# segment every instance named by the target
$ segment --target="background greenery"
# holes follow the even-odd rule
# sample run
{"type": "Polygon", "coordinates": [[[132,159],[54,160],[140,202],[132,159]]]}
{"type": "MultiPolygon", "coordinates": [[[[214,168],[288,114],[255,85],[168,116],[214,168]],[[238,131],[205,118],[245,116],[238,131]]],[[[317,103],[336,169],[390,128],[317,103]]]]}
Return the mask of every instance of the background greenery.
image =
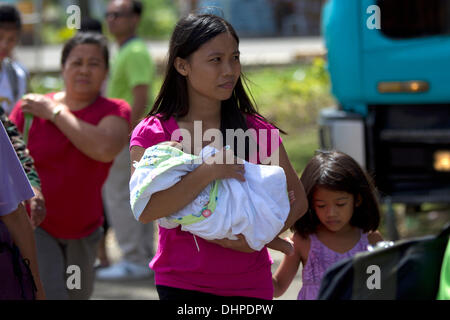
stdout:
{"type": "MultiPolygon", "coordinates": [[[[178,19],[178,13],[175,1],[161,0],[141,0],[144,8],[138,32],[139,36],[146,39],[168,39],[178,19]]],[[[75,34],[76,30],[67,28],[66,24],[67,14],[64,7],[56,0],[47,0],[45,4],[43,12],[43,20],[44,22],[41,26],[41,39],[44,44],[58,44],[63,43],[69,39],[75,34]]],[[[93,13],[88,15],[97,19],[103,23],[103,29],[105,34],[109,36],[104,18],[93,13]]],[[[81,8],[84,16],[88,16],[84,12],[88,11],[87,0],[81,3],[81,8]]],[[[94,0],[102,2],[100,6],[106,10],[108,0],[94,0]]]]}

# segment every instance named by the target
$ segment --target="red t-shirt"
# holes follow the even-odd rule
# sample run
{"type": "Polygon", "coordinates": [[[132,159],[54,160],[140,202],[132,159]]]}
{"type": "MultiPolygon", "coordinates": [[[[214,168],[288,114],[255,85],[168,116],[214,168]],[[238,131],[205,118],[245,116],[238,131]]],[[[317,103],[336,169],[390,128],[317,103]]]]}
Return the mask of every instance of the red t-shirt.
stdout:
{"type": "MultiPolygon", "coordinates": [[[[192,234],[182,231],[180,227],[169,229],[159,227],[158,249],[149,266],[155,271],[155,284],[160,285],[204,292],[224,296],[244,296],[270,300],[273,296],[273,289],[271,269],[272,261],[266,248],[260,251],[251,253],[245,253],[225,248],[197,237],[198,249],[192,234]]],[[[149,117],[140,122],[133,132],[131,139],[130,146],[138,146],[146,148],[161,142],[171,140],[171,136],[174,130],[178,129],[178,125],[173,117],[165,121],[157,117],[149,117]]],[[[247,115],[247,125],[249,129],[255,129],[257,133],[256,141],[261,150],[268,153],[261,153],[262,157],[271,155],[282,142],[277,130],[257,116],[247,115]],[[270,134],[270,129],[275,131],[275,136],[270,134]]]]}
{"type": "MultiPolygon", "coordinates": [[[[29,132],[28,147],[31,155],[34,159],[37,172],[41,180],[42,193],[45,199],[47,214],[40,227],[56,238],[71,239],[78,239],[89,235],[103,224],[103,208],[101,191],[112,163],[104,163],[93,159],[84,154],[73,145],[69,140],[51,121],[35,117],[33,121],[29,132]]],[[[109,99],[99,96],[92,104],[78,111],[71,111],[76,117],[95,126],[105,117],[113,115],[125,119],[129,124],[131,111],[126,101],[115,99],[109,99]]],[[[24,118],[19,100],[9,117],[22,132],[24,127],[24,118]]],[[[53,97],[54,93],[47,96],[53,97]]]]}

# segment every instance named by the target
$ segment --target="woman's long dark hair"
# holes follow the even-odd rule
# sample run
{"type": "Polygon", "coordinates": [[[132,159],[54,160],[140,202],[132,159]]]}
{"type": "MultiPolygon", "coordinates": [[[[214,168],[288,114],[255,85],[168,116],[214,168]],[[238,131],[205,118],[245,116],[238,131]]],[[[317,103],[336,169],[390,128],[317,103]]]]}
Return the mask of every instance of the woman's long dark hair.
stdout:
{"type": "MultiPolygon", "coordinates": [[[[153,106],[148,116],[162,115],[164,120],[166,120],[173,116],[177,118],[185,116],[189,110],[189,102],[186,78],[177,72],[174,66],[175,59],[179,57],[183,59],[187,58],[205,43],[222,33],[226,32],[233,36],[239,45],[239,38],[231,25],[225,20],[218,16],[210,14],[191,14],[177,22],[170,41],[169,52],[164,81],[153,106]]],[[[238,80],[231,96],[228,100],[222,101],[221,106],[221,130],[225,146],[226,129],[243,129],[244,131],[248,129],[245,121],[244,114],[257,115],[264,119],[257,111],[254,103],[247,93],[244,87],[248,88],[243,80],[241,75],[238,80]]],[[[248,143],[246,140],[246,152],[245,159],[248,160],[248,143]]],[[[237,148],[233,148],[236,154],[237,148]]]]}
{"type": "Polygon", "coordinates": [[[378,228],[380,220],[380,212],[376,189],[370,177],[353,158],[344,153],[335,151],[318,151],[316,155],[310,160],[304,170],[300,179],[305,189],[309,206],[308,212],[295,223],[291,230],[296,231],[303,237],[316,232],[320,222],[314,210],[313,201],[313,197],[314,193],[319,186],[334,191],[343,191],[352,194],[356,202],[360,195],[362,202],[354,208],[353,215],[350,221],[350,225],[360,228],[365,232],[374,231],[378,228]]]}

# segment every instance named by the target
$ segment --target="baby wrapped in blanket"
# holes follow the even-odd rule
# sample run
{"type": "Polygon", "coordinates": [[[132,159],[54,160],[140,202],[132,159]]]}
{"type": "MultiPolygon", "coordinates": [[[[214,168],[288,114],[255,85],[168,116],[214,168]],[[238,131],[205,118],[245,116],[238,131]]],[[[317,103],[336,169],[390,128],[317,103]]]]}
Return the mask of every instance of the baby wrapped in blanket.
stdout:
{"type": "MultiPolygon", "coordinates": [[[[290,206],[284,170],[280,166],[257,165],[244,161],[245,171],[245,182],[232,179],[216,180],[208,185],[194,200],[179,211],[167,217],[158,219],[158,223],[165,228],[174,228],[181,225],[181,229],[208,240],[228,238],[237,239],[236,235],[243,234],[249,246],[253,249],[259,251],[267,244],[274,240],[269,247],[285,252],[289,252],[283,240],[275,238],[282,229],[290,211],[290,206]]],[[[171,187],[180,181],[182,177],[197,168],[203,160],[215,154],[218,150],[210,146],[203,148],[199,156],[184,153],[181,149],[181,145],[175,142],[164,142],[146,149],[140,161],[134,163],[135,171],[130,180],[130,203],[134,215],[137,221],[153,194],[171,187]]]]}

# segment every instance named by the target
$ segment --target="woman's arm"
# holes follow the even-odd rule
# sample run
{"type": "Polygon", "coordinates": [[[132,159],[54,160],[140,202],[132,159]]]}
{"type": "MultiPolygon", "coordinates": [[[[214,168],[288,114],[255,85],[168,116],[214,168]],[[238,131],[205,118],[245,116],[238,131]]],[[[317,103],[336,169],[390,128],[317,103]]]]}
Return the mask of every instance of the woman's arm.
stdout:
{"type": "Polygon", "coordinates": [[[38,300],[45,299],[45,295],[39,274],[37,260],[36,248],[34,236],[31,224],[24,207],[20,204],[16,210],[9,214],[4,216],[0,216],[0,220],[2,220],[8,229],[12,239],[19,249],[23,258],[30,260],[30,267],[37,289],[36,297],[38,300]]]}
{"type": "Polygon", "coordinates": [[[122,149],[128,141],[128,137],[129,125],[126,120],[117,116],[107,116],[100,121],[97,125],[93,125],[78,118],[72,114],[67,106],[42,95],[31,94],[24,97],[21,105],[23,113],[29,113],[35,116],[52,121],[75,146],[79,150],[92,159],[103,162],[111,162],[122,149]],[[53,116],[53,110],[57,107],[63,108],[57,116],[53,116]]]}
{"type": "MultiPolygon", "coordinates": [[[[291,204],[290,211],[287,219],[283,228],[280,233],[280,234],[288,229],[301,217],[305,214],[308,209],[308,203],[305,192],[304,188],[288,158],[288,155],[282,143],[279,147],[279,166],[283,168],[286,176],[287,182],[287,187],[290,192],[293,191],[295,200],[291,204]]],[[[278,163],[270,163],[275,165],[278,163]]],[[[271,157],[273,158],[273,154],[271,157]]]]}
{"type": "Polygon", "coordinates": [[[95,160],[107,163],[113,161],[116,156],[128,142],[128,135],[129,125],[125,119],[115,116],[107,116],[100,121],[98,125],[92,125],[74,116],[68,109],[64,109],[56,118],[54,123],[75,146],[78,149],[86,155],[95,160]]]}
{"type": "MultiPolygon", "coordinates": [[[[218,164],[208,160],[208,163],[204,162],[193,171],[184,176],[181,180],[170,188],[153,194],[143,211],[139,219],[140,222],[145,223],[164,217],[168,216],[180,210],[188,204],[192,202],[208,184],[215,180],[220,179],[233,178],[244,181],[244,166],[239,164],[218,164]]],[[[133,146],[130,151],[131,155],[131,164],[135,161],[139,161],[145,151],[143,147],[133,146]]],[[[220,152],[213,157],[225,157],[228,151],[220,152]]],[[[135,173],[133,165],[131,169],[131,174],[135,173]]]]}
{"type": "MultiPolygon", "coordinates": [[[[284,169],[287,180],[287,186],[290,194],[289,198],[293,192],[294,202],[290,201],[291,205],[291,209],[287,219],[283,228],[279,234],[282,233],[293,225],[308,209],[308,204],[303,186],[300,181],[288,158],[288,157],[283,145],[281,144],[279,148],[279,162],[271,161],[270,164],[274,165],[278,165],[284,169]]],[[[255,252],[247,243],[243,235],[238,235],[238,240],[220,239],[210,241],[223,247],[243,252],[255,252]]],[[[275,159],[274,155],[273,153],[271,159],[275,159]]]]}
{"type": "Polygon", "coordinates": [[[300,241],[299,237],[294,234],[291,239],[294,243],[294,254],[289,256],[285,255],[283,259],[272,278],[273,282],[274,290],[274,297],[279,297],[284,294],[289,287],[291,283],[298,271],[300,263],[302,260],[301,254],[299,248],[298,241],[300,241]]]}

